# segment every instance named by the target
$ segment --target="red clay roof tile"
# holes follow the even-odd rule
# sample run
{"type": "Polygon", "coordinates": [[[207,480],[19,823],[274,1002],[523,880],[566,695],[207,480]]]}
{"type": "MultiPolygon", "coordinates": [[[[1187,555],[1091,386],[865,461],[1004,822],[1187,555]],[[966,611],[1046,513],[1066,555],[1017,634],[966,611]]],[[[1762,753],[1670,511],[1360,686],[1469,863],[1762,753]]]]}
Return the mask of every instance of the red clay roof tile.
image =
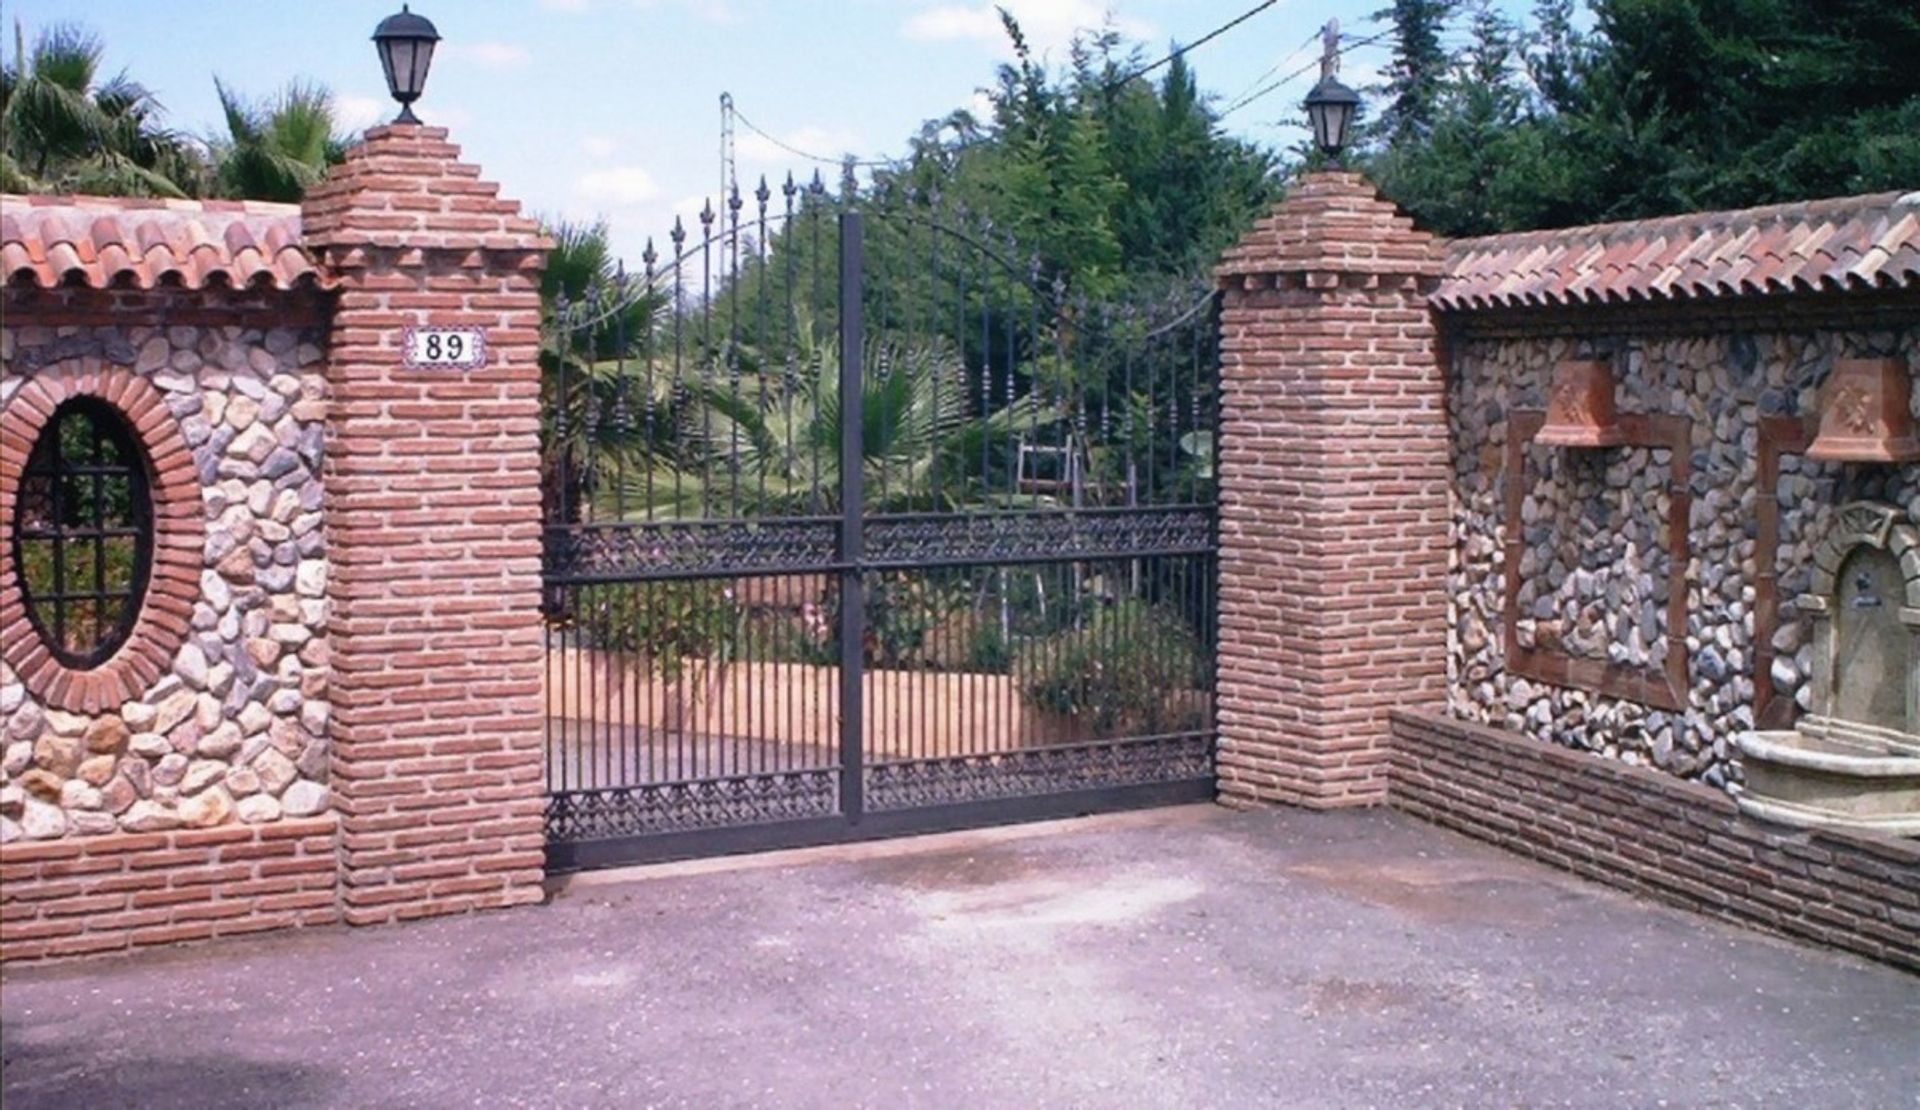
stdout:
{"type": "Polygon", "coordinates": [[[1489,307],[1614,302],[1629,300],[1782,294],[1810,290],[1920,288],[1920,193],[1889,192],[1723,212],[1711,212],[1621,223],[1455,240],[1447,244],[1446,268],[1430,303],[1443,311],[1489,307]]]}
{"type": "Polygon", "coordinates": [[[149,289],[165,284],[197,289],[211,285],[267,289],[324,288],[334,284],[300,244],[300,208],[296,205],[248,201],[198,201],[80,196],[30,196],[0,195],[0,281],[49,288],[71,283],[97,289],[116,286],[149,289]]]}

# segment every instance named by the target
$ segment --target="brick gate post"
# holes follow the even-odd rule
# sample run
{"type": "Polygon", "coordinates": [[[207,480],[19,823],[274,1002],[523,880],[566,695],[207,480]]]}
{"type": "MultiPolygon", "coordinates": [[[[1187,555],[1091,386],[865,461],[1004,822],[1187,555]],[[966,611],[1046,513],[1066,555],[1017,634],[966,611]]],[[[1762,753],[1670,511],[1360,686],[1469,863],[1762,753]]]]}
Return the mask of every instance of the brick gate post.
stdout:
{"type": "Polygon", "coordinates": [[[1223,292],[1220,518],[1219,777],[1222,802],[1243,805],[1277,801],[1323,808],[1385,801],[1389,709],[1441,703],[1445,681],[1445,580],[1448,556],[1448,442],[1441,368],[1425,296],[1440,272],[1440,248],[1356,174],[1325,172],[1307,176],[1223,258],[1217,272],[1223,292]]]}
{"type": "Polygon", "coordinates": [[[439,128],[399,125],[373,129],[302,203],[302,238],[341,282],[328,358],[327,466],[333,789],[339,815],[343,915],[355,925],[540,900],[542,874],[542,638],[540,620],[539,367],[539,276],[549,244],[513,200],[500,199],[439,128]],[[409,325],[481,328],[486,344],[485,363],[473,369],[411,368],[403,364],[404,332],[409,325]]]}

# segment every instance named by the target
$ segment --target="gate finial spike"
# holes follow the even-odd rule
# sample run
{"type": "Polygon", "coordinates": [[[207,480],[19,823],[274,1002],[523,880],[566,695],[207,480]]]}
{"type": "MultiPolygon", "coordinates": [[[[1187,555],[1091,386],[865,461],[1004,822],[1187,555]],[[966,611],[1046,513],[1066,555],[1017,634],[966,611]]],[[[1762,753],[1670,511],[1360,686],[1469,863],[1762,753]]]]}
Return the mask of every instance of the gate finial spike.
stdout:
{"type": "Polygon", "coordinates": [[[681,253],[681,249],[686,237],[686,233],[681,216],[676,214],[674,218],[674,223],[670,235],[670,240],[674,245],[674,252],[676,256],[681,253]]]}
{"type": "Polygon", "coordinates": [[[648,283],[651,284],[652,272],[658,257],[655,248],[653,238],[648,236],[645,243],[642,258],[648,283]]]}
{"type": "Polygon", "coordinates": [[[762,174],[754,194],[763,213],[771,195],[766,176],[762,174]]]}

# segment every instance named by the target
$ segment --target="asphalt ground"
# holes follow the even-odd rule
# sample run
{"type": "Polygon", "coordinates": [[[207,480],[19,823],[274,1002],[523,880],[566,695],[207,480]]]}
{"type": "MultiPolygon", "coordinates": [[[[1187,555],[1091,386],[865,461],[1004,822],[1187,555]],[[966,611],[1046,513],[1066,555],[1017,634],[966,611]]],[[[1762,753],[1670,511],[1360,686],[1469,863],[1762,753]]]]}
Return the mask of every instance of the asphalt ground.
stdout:
{"type": "Polygon", "coordinates": [[[586,876],[571,881],[545,906],[372,929],[326,928],[103,959],[8,969],[0,979],[0,1089],[6,1107],[740,1106],[1033,1107],[1250,1106],[1920,1106],[1920,978],[1643,903],[1393,813],[1184,809],[586,876]]]}

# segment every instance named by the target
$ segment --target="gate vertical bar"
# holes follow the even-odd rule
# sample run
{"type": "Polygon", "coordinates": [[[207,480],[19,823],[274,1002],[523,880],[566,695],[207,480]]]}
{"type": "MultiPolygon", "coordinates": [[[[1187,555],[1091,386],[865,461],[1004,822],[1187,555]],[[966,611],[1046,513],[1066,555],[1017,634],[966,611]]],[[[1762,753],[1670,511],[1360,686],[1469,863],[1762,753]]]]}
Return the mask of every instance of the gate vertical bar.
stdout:
{"type": "Polygon", "coordinates": [[[861,213],[848,211],[839,216],[840,258],[839,284],[840,318],[840,457],[839,492],[841,504],[839,555],[841,563],[839,624],[840,654],[840,767],[842,812],[849,822],[859,822],[863,808],[863,649],[866,619],[860,561],[864,554],[863,511],[864,418],[862,349],[864,342],[863,297],[864,244],[861,213]]]}

